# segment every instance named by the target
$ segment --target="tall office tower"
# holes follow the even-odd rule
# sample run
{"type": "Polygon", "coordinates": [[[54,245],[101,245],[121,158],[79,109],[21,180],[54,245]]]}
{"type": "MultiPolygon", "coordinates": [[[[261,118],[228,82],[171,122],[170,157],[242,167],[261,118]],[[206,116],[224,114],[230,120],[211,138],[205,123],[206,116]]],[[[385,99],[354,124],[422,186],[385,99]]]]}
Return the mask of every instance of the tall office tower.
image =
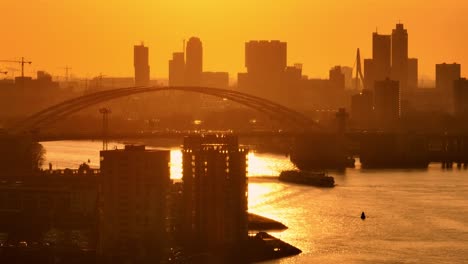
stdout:
{"type": "Polygon", "coordinates": [[[238,88],[243,91],[254,95],[281,103],[286,103],[283,98],[287,98],[291,92],[293,85],[288,83],[284,80],[287,63],[287,43],[278,41],[277,40],[269,41],[261,40],[263,41],[250,41],[245,43],[245,65],[247,69],[247,73],[242,75],[240,73],[238,80],[238,88]]]}
{"type": "Polygon", "coordinates": [[[392,34],[391,44],[392,48],[391,52],[392,64],[391,68],[392,74],[392,79],[399,81],[401,93],[406,93],[407,88],[408,76],[408,34],[402,23],[397,24],[395,29],[393,29],[392,34]]]}
{"type": "Polygon", "coordinates": [[[283,73],[286,67],[287,63],[287,43],[278,41],[250,41],[245,44],[245,65],[249,74],[261,77],[271,77],[272,74],[279,74],[283,73]]]}
{"type": "Polygon", "coordinates": [[[450,64],[442,63],[444,64],[436,64],[436,89],[440,89],[439,90],[444,92],[451,93],[453,89],[453,82],[456,80],[460,79],[461,75],[461,65],[456,63],[450,64]]]}
{"type": "Polygon", "coordinates": [[[360,93],[352,96],[351,101],[351,118],[356,127],[360,129],[367,129],[371,128],[373,122],[374,110],[373,103],[374,97],[373,99],[373,94],[369,89],[365,89],[360,93]]]}
{"type": "Polygon", "coordinates": [[[454,101],[453,102],[454,81],[460,79],[461,75],[461,65],[456,63],[450,64],[442,63],[444,64],[436,64],[436,88],[439,92],[440,96],[440,100],[445,111],[449,112],[453,111],[454,101]]]}
{"type": "Polygon", "coordinates": [[[369,90],[372,91],[373,91],[376,79],[374,71],[374,66],[373,59],[364,59],[364,88],[369,90]]]}
{"type": "Polygon", "coordinates": [[[417,88],[418,88],[418,59],[414,58],[409,58],[408,61],[408,71],[407,86],[408,90],[413,90],[417,88]]]}
{"type": "Polygon", "coordinates": [[[345,76],[343,72],[342,73],[342,69],[340,66],[336,66],[329,70],[329,79],[331,88],[339,90],[344,90],[345,88],[345,76]]]}
{"type": "Polygon", "coordinates": [[[454,93],[453,91],[454,99],[453,97],[454,105],[454,114],[457,116],[464,117],[468,117],[468,80],[464,78],[463,78],[456,80],[454,83],[454,93]]]}
{"type": "Polygon", "coordinates": [[[187,43],[186,52],[185,78],[185,85],[190,86],[200,86],[201,84],[203,68],[203,51],[202,44],[199,38],[191,37],[187,43]]]}
{"type": "Polygon", "coordinates": [[[387,79],[385,78],[390,78],[391,70],[391,35],[381,35],[377,33],[373,33],[373,70],[375,81],[381,81],[387,79]]]}
{"type": "Polygon", "coordinates": [[[184,53],[182,52],[177,52],[173,53],[172,58],[169,62],[169,86],[182,86],[184,85],[185,63],[184,53]]]}
{"type": "Polygon", "coordinates": [[[135,86],[149,86],[150,76],[149,55],[149,51],[147,46],[146,48],[143,44],[139,45],[134,46],[134,58],[135,80],[135,86]]]}
{"type": "Polygon", "coordinates": [[[239,254],[236,250],[244,243],[248,236],[247,223],[247,190],[246,165],[248,149],[239,148],[237,137],[233,136],[203,135],[184,138],[183,155],[183,182],[184,196],[183,200],[184,208],[184,233],[187,237],[189,247],[204,251],[215,251],[239,254]]]}
{"type": "Polygon", "coordinates": [[[394,81],[389,79],[382,81],[376,81],[374,89],[374,108],[376,121],[378,129],[389,130],[397,129],[400,116],[400,92],[399,85],[398,81],[394,81]]]}
{"type": "Polygon", "coordinates": [[[170,160],[170,151],[145,150],[144,146],[129,146],[122,150],[100,151],[101,163],[101,211],[99,233],[99,254],[109,261],[116,260],[120,263],[132,262],[136,263],[157,260],[160,255],[165,238],[166,218],[166,196],[168,191],[170,180],[169,164],[170,160]]]}

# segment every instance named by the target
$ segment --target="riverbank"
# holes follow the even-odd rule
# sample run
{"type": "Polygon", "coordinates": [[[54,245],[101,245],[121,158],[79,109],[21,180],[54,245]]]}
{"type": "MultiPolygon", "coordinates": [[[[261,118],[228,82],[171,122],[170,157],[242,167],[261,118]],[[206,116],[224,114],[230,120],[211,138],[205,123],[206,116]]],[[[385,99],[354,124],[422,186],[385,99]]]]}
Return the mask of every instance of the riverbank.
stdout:
{"type": "Polygon", "coordinates": [[[249,231],[270,231],[275,230],[275,231],[288,229],[286,228],[289,228],[283,224],[282,223],[275,220],[251,213],[248,213],[248,225],[249,231]]]}

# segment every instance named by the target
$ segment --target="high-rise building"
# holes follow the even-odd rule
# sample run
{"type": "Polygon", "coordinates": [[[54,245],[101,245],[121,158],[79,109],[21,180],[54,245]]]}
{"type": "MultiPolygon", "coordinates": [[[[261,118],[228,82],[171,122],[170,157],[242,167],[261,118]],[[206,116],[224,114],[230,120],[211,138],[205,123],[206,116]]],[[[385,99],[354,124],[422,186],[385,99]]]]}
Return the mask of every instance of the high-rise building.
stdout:
{"type": "Polygon", "coordinates": [[[453,93],[454,97],[453,99],[454,103],[454,113],[457,117],[458,116],[468,117],[468,80],[464,78],[462,78],[454,81],[454,91],[453,93]]]}
{"type": "Polygon", "coordinates": [[[291,93],[286,87],[292,88],[291,84],[286,82],[287,77],[285,73],[287,66],[287,43],[276,40],[270,41],[250,41],[245,44],[245,65],[247,69],[247,74],[239,74],[238,83],[238,88],[242,91],[267,99],[282,103],[286,103],[283,99],[291,93]]]}
{"type": "Polygon", "coordinates": [[[226,251],[231,253],[244,243],[248,236],[247,223],[247,186],[246,169],[247,149],[239,148],[237,137],[233,136],[206,135],[188,137],[184,138],[183,155],[183,188],[184,192],[183,205],[184,217],[183,221],[184,233],[190,246],[205,251],[226,251]]]}
{"type": "Polygon", "coordinates": [[[416,58],[410,58],[409,57],[407,67],[408,65],[408,69],[407,85],[408,90],[416,90],[414,89],[418,88],[418,59],[416,58]]]}
{"type": "Polygon", "coordinates": [[[442,63],[444,64],[436,64],[436,88],[439,92],[442,109],[448,112],[453,111],[454,101],[453,103],[454,94],[453,96],[454,86],[454,81],[460,79],[461,75],[461,65],[456,63],[450,64],[442,63]]]}
{"type": "Polygon", "coordinates": [[[391,35],[382,35],[377,33],[373,33],[373,70],[376,81],[381,81],[387,79],[385,78],[390,78],[391,70],[391,35]]]}
{"type": "Polygon", "coordinates": [[[461,75],[461,65],[456,63],[450,64],[442,63],[444,64],[436,64],[436,89],[452,94],[451,93],[453,90],[453,85],[454,81],[460,79],[461,75]]]}
{"type": "Polygon", "coordinates": [[[149,51],[147,46],[146,48],[143,44],[139,45],[134,46],[134,58],[135,80],[135,86],[149,86],[150,76],[149,55],[149,51]]]}
{"type": "Polygon", "coordinates": [[[184,86],[185,62],[184,53],[182,52],[177,52],[173,53],[172,58],[169,62],[169,86],[184,86]]]}
{"type": "Polygon", "coordinates": [[[373,100],[374,100],[372,92],[367,89],[365,89],[360,93],[352,96],[351,101],[351,118],[356,127],[360,129],[367,129],[371,128],[373,120],[374,113],[373,104],[373,100]]]}
{"type": "Polygon", "coordinates": [[[250,41],[245,44],[245,65],[249,74],[258,76],[267,77],[272,74],[285,72],[284,71],[287,65],[287,43],[275,40],[273,41],[250,41]]]}
{"type": "Polygon", "coordinates": [[[101,177],[101,211],[99,231],[99,253],[106,259],[112,260],[140,262],[153,260],[159,257],[166,238],[165,234],[166,224],[166,196],[168,191],[170,180],[169,164],[170,160],[170,151],[146,150],[144,146],[132,146],[128,145],[122,150],[101,151],[100,155],[101,177]]]}
{"type": "Polygon", "coordinates": [[[389,130],[395,129],[397,128],[400,116],[400,92],[399,85],[398,81],[395,81],[388,79],[381,81],[376,81],[374,89],[374,108],[376,121],[378,129],[389,130]]]}
{"type": "Polygon", "coordinates": [[[392,33],[392,35],[382,35],[377,33],[373,33],[373,56],[372,60],[364,60],[364,64],[365,74],[364,79],[365,88],[372,90],[376,81],[382,81],[388,78],[398,81],[402,97],[410,95],[418,85],[418,60],[413,58],[408,58],[408,33],[403,24],[398,23],[392,33]]]}
{"type": "Polygon", "coordinates": [[[199,38],[191,37],[187,43],[186,52],[185,76],[185,85],[190,86],[201,86],[203,67],[203,50],[202,43],[199,38]]]}
{"type": "Polygon", "coordinates": [[[392,61],[392,79],[399,81],[400,89],[404,94],[407,88],[408,76],[408,34],[402,23],[398,23],[392,33],[391,43],[392,47],[391,53],[392,61]]]}
{"type": "Polygon", "coordinates": [[[332,89],[343,90],[345,89],[345,75],[344,75],[340,66],[336,66],[331,69],[330,68],[329,74],[330,86],[332,89]]]}
{"type": "Polygon", "coordinates": [[[369,89],[371,92],[374,88],[374,86],[376,79],[374,71],[374,63],[373,59],[364,59],[364,87],[365,89],[369,89]]]}

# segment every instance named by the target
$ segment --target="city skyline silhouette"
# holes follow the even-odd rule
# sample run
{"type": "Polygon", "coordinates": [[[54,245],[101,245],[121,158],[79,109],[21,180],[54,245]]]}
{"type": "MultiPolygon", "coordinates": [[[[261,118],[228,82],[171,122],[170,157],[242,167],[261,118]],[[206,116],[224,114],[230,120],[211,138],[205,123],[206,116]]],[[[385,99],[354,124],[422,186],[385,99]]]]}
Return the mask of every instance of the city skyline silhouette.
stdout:
{"type": "Polygon", "coordinates": [[[463,64],[468,61],[468,52],[463,47],[464,37],[456,30],[468,25],[468,20],[461,14],[468,9],[468,4],[460,1],[412,1],[408,3],[401,1],[362,1],[354,8],[354,1],[329,2],[309,1],[299,1],[294,4],[283,1],[270,2],[260,1],[250,5],[248,1],[228,1],[221,3],[209,0],[197,1],[159,1],[155,3],[141,1],[129,6],[127,1],[98,1],[70,4],[49,0],[46,5],[37,2],[19,3],[3,3],[2,8],[9,10],[3,18],[4,43],[0,56],[6,59],[16,59],[23,56],[36,62],[25,70],[29,75],[36,70],[46,70],[56,77],[65,75],[64,70],[59,68],[69,64],[73,67],[71,74],[84,78],[91,78],[102,73],[111,76],[132,76],[131,54],[123,51],[143,40],[152,51],[150,58],[151,78],[164,79],[168,76],[167,60],[171,57],[172,52],[182,50],[182,42],[193,36],[199,37],[204,44],[204,67],[210,71],[227,71],[232,75],[243,70],[243,43],[253,40],[268,39],[284,41],[289,44],[288,64],[300,63],[304,64],[304,73],[314,78],[327,76],[327,70],[335,65],[353,66],[355,49],[360,47],[363,57],[371,57],[370,31],[390,35],[394,24],[402,22],[408,29],[412,46],[409,51],[415,57],[424,58],[420,63],[421,79],[434,79],[434,65],[445,61],[449,63],[456,62],[463,64]],[[17,14],[25,19],[20,20],[13,18],[17,14]]]}
{"type": "Polygon", "coordinates": [[[468,88],[468,40],[463,31],[468,25],[468,3],[457,0],[339,0],[256,0],[155,0],[29,1],[1,3],[2,47],[0,51],[0,263],[182,264],[315,263],[465,263],[468,255],[468,88]]]}

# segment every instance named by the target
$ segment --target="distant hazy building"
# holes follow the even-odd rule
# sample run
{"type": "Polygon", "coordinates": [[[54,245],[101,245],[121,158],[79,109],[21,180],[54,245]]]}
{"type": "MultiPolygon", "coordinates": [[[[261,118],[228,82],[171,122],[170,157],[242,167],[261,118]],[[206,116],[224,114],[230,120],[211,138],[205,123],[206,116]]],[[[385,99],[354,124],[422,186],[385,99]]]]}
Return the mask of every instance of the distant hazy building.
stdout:
{"type": "Polygon", "coordinates": [[[448,112],[454,111],[453,110],[454,101],[453,103],[454,94],[453,96],[454,86],[454,81],[460,79],[461,75],[461,65],[456,63],[450,64],[442,63],[444,64],[436,64],[436,88],[439,92],[440,96],[440,100],[442,101],[443,109],[448,112]]]}
{"type": "Polygon", "coordinates": [[[20,119],[58,103],[78,95],[67,89],[61,89],[58,82],[53,81],[51,75],[43,71],[37,71],[37,79],[34,79],[28,76],[22,77],[21,76],[17,77],[13,80],[0,80],[0,120],[16,119],[20,119]]]}
{"type": "Polygon", "coordinates": [[[391,70],[391,35],[382,35],[377,33],[373,33],[373,70],[375,81],[381,81],[387,79],[385,78],[390,78],[391,70]]]}
{"type": "Polygon", "coordinates": [[[365,88],[372,90],[376,81],[381,81],[390,78],[399,82],[401,94],[406,96],[410,94],[413,89],[417,87],[418,79],[418,64],[417,59],[408,59],[408,33],[403,24],[398,23],[392,33],[392,35],[382,35],[377,33],[373,33],[373,41],[372,45],[373,49],[373,53],[372,59],[368,59],[364,60],[364,80],[365,88]]]}
{"type": "Polygon", "coordinates": [[[366,129],[371,128],[373,122],[374,110],[373,103],[374,101],[373,94],[369,89],[365,89],[360,93],[352,96],[351,101],[351,118],[353,122],[355,127],[359,129],[366,129]]]}
{"type": "Polygon", "coordinates": [[[147,46],[146,48],[143,44],[139,45],[134,46],[134,58],[135,80],[135,85],[138,86],[149,86],[150,76],[149,55],[149,51],[147,46]]]}
{"type": "Polygon", "coordinates": [[[408,80],[408,34],[402,23],[398,23],[395,28],[392,32],[392,37],[391,41],[392,45],[391,55],[392,59],[392,79],[399,81],[400,86],[400,90],[404,93],[406,92],[408,80]]]}
{"type": "Polygon", "coordinates": [[[468,80],[464,78],[463,78],[456,80],[454,83],[454,91],[453,95],[454,95],[453,99],[454,103],[454,113],[457,117],[458,116],[468,117],[468,80]]]}
{"type": "Polygon", "coordinates": [[[186,51],[185,78],[185,84],[188,86],[201,86],[203,67],[203,50],[202,43],[199,38],[191,37],[187,43],[186,51]]]}
{"type": "Polygon", "coordinates": [[[184,56],[185,56],[184,52],[177,52],[173,53],[172,58],[169,62],[169,86],[183,86],[185,83],[185,60],[184,56]]]}
{"type": "Polygon", "coordinates": [[[385,130],[389,130],[397,128],[400,116],[400,92],[399,85],[398,81],[394,81],[389,79],[382,81],[376,81],[374,89],[374,106],[375,116],[378,128],[385,130]]]}
{"type": "Polygon", "coordinates": [[[285,70],[287,63],[287,45],[285,42],[275,41],[250,41],[245,44],[245,65],[247,69],[248,74],[253,75],[266,77],[273,73],[281,73],[285,70]]]}
{"type": "Polygon", "coordinates": [[[169,173],[170,151],[145,150],[145,146],[127,146],[122,150],[101,151],[100,155],[101,159],[100,165],[101,169],[101,213],[99,229],[99,254],[110,260],[143,262],[157,259],[161,253],[162,245],[166,238],[165,234],[166,222],[166,196],[170,182],[169,173]]]}
{"type": "Polygon", "coordinates": [[[365,89],[373,90],[376,78],[375,75],[374,70],[374,66],[373,59],[364,59],[364,85],[365,89]]]}
{"type": "Polygon", "coordinates": [[[229,87],[229,73],[227,72],[203,72],[202,75],[202,86],[215,88],[228,89],[229,87]]]}
{"type": "Polygon", "coordinates": [[[84,92],[88,93],[106,90],[119,88],[124,87],[130,87],[134,85],[135,85],[135,83],[134,78],[130,77],[104,77],[98,76],[88,81],[88,90],[84,92]]]}
{"type": "Polygon", "coordinates": [[[355,84],[353,81],[353,68],[348,66],[341,66],[341,71],[344,75],[345,77],[345,87],[348,89],[354,89],[355,84]]]}
{"type": "Polygon", "coordinates": [[[190,246],[204,251],[217,251],[238,252],[239,248],[247,238],[247,193],[246,162],[248,150],[239,147],[237,137],[230,136],[206,135],[188,137],[184,139],[183,154],[183,187],[184,193],[183,204],[184,217],[183,221],[184,233],[190,246]]]}
{"type": "Polygon", "coordinates": [[[450,64],[442,63],[444,64],[436,64],[436,89],[446,92],[450,93],[453,89],[453,85],[454,81],[460,79],[461,75],[461,65],[456,63],[450,64]]]}
{"type": "Polygon", "coordinates": [[[245,66],[247,70],[247,73],[240,73],[238,76],[238,88],[242,91],[258,96],[278,102],[285,103],[283,100],[286,96],[285,77],[285,73],[287,66],[287,43],[274,40],[272,41],[250,41],[245,44],[245,66]]]}
{"type": "Polygon", "coordinates": [[[345,89],[345,75],[344,75],[340,66],[336,66],[329,70],[329,76],[330,86],[332,89],[343,90],[345,89]]]}
{"type": "Polygon", "coordinates": [[[410,58],[409,57],[407,66],[408,70],[407,85],[408,90],[412,90],[414,91],[417,87],[418,89],[418,59],[414,58],[410,58]]]}

